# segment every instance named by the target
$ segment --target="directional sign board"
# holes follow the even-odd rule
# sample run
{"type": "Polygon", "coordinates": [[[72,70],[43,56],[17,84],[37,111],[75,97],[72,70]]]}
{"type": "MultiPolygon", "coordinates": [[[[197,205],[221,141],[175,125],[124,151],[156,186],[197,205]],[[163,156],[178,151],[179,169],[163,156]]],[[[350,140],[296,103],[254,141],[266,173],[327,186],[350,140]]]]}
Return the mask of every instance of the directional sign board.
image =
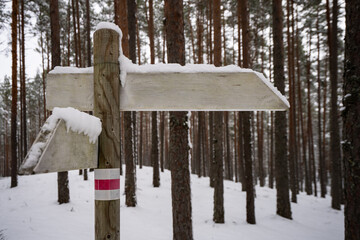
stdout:
{"type": "Polygon", "coordinates": [[[32,174],[53,172],[57,172],[89,168],[97,168],[97,143],[90,143],[88,137],[83,134],[79,134],[67,129],[64,120],[59,120],[55,127],[52,131],[47,131],[41,130],[24,160],[24,164],[19,168],[19,174],[32,174]]]}
{"type": "MultiPolygon", "coordinates": [[[[242,72],[198,72],[194,73],[172,72],[128,72],[125,86],[120,89],[120,111],[187,111],[191,110],[196,111],[207,111],[205,110],[221,111],[285,110],[289,108],[287,101],[278,92],[262,75],[251,70],[242,72]]],[[[90,69],[81,70],[76,71],[72,70],[72,73],[66,73],[66,68],[62,71],[48,73],[46,94],[47,106],[50,111],[55,107],[73,107],[80,110],[87,111],[93,111],[93,96],[94,92],[93,75],[90,69]]]]}

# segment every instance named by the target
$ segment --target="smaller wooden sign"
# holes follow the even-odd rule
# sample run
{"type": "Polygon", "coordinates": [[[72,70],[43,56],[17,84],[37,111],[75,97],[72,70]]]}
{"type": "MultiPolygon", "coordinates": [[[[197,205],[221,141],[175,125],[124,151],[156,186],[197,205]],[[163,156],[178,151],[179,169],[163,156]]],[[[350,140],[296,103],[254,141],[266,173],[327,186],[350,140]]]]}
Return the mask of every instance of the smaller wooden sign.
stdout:
{"type": "Polygon", "coordinates": [[[97,168],[97,143],[93,144],[89,142],[89,137],[83,134],[79,134],[72,131],[71,130],[67,131],[65,122],[63,120],[59,120],[53,131],[45,131],[41,130],[28,153],[19,171],[19,174],[24,175],[41,173],[56,172],[90,168],[97,168]]]}

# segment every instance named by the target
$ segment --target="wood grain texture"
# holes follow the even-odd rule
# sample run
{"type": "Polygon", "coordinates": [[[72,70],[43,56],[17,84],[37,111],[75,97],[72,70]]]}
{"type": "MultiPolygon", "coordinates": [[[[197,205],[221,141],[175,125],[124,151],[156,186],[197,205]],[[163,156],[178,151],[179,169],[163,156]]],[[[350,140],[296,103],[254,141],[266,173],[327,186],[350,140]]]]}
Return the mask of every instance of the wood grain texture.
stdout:
{"type": "MultiPolygon", "coordinates": [[[[237,73],[177,73],[128,73],[125,87],[121,88],[120,97],[120,111],[148,111],[155,110],[168,111],[195,110],[199,111],[210,110],[221,111],[225,110],[229,111],[270,110],[286,110],[287,106],[256,74],[251,72],[237,73]]],[[[91,111],[93,108],[93,91],[92,84],[93,80],[91,74],[49,74],[47,92],[48,109],[55,107],[66,107],[70,106],[85,111],[91,111]]],[[[110,89],[113,86],[107,85],[110,89]]]]}
{"type": "Polygon", "coordinates": [[[19,171],[20,174],[33,174],[53,172],[59,172],[89,168],[97,168],[97,144],[91,144],[87,135],[75,133],[71,130],[67,131],[65,122],[61,119],[52,132],[46,131],[47,132],[41,131],[40,132],[34,143],[43,142],[46,144],[37,164],[31,168],[24,168],[24,165],[28,159],[29,153],[25,158],[25,160],[19,171]]]}
{"type": "MultiPolygon", "coordinates": [[[[100,29],[94,33],[94,115],[101,119],[103,128],[99,138],[98,160],[99,164],[99,168],[120,168],[120,109],[119,105],[120,101],[119,92],[120,87],[118,58],[119,56],[119,37],[116,31],[109,29],[100,29]]],[[[95,239],[120,239],[120,200],[100,201],[95,200],[95,239]]]]}
{"type": "Polygon", "coordinates": [[[52,111],[54,107],[73,107],[81,111],[92,111],[94,107],[93,105],[94,97],[94,91],[93,74],[89,73],[75,74],[54,74],[48,73],[46,83],[47,83],[46,90],[46,106],[48,110],[52,111]]]}

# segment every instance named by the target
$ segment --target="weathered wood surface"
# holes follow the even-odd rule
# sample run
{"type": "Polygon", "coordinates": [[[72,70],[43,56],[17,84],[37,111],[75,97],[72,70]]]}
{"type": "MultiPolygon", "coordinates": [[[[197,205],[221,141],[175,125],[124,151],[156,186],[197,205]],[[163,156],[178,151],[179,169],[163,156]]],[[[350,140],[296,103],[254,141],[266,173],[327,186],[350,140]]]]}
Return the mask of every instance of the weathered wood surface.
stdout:
{"type": "MultiPolygon", "coordinates": [[[[121,88],[120,111],[136,111],[169,110],[175,111],[186,110],[197,110],[201,111],[208,110],[235,110],[239,111],[260,110],[285,110],[289,107],[253,72],[223,73],[177,73],[128,73],[125,87],[121,88]]],[[[51,109],[56,106],[61,107],[65,107],[69,106],[86,111],[93,111],[92,105],[93,91],[90,87],[84,87],[85,84],[92,85],[93,80],[91,74],[50,74],[48,78],[49,84],[47,88],[47,100],[48,108],[51,109]],[[61,89],[63,85],[67,87],[65,90],[61,89]],[[63,80],[61,76],[65,76],[63,80]]]]}
{"type": "MultiPolygon", "coordinates": [[[[99,138],[98,160],[100,169],[113,168],[120,168],[120,103],[120,97],[119,93],[120,87],[118,58],[119,56],[119,34],[113,30],[107,29],[99,29],[94,34],[94,115],[101,119],[103,128],[99,138]]],[[[95,200],[95,239],[99,240],[102,239],[120,240],[120,199],[104,201],[95,200]]]]}
{"type": "Polygon", "coordinates": [[[121,88],[121,111],[126,111],[135,110],[139,111],[160,110],[182,111],[191,110],[236,110],[240,111],[257,110],[284,110],[288,108],[285,104],[263,81],[253,72],[245,72],[241,73],[146,73],[148,74],[132,73],[128,74],[125,88],[121,88]]]}
{"type": "Polygon", "coordinates": [[[47,75],[46,86],[46,106],[48,110],[52,111],[54,107],[73,107],[81,111],[93,111],[94,106],[93,105],[94,99],[93,95],[94,91],[93,73],[85,73],[77,74],[73,73],[61,74],[51,74],[51,73],[47,75]]]}
{"type": "Polygon", "coordinates": [[[42,142],[45,144],[42,153],[39,157],[37,164],[29,168],[24,167],[29,158],[28,159],[31,149],[25,159],[25,160],[19,171],[20,174],[32,174],[54,172],[60,172],[72,170],[91,168],[97,168],[97,143],[93,144],[89,142],[89,137],[83,134],[79,134],[71,130],[67,131],[65,122],[60,119],[53,131],[49,132],[45,132],[41,131],[32,145],[42,142]]]}

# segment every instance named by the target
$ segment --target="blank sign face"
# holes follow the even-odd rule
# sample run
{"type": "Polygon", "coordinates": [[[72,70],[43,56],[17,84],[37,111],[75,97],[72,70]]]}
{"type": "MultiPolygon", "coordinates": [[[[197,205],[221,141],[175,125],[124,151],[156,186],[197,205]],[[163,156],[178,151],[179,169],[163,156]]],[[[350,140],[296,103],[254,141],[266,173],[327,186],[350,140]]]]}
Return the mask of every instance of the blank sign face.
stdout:
{"type": "Polygon", "coordinates": [[[234,110],[240,111],[259,110],[285,110],[288,108],[285,102],[266,84],[253,72],[242,72],[240,73],[152,73],[144,74],[134,73],[128,74],[125,87],[121,89],[120,99],[120,107],[122,111],[141,111],[162,110],[185,111],[189,110],[200,111],[210,110],[221,111],[225,110],[229,111],[234,110]]]}
{"type": "MultiPolygon", "coordinates": [[[[261,74],[249,71],[250,72],[232,72],[180,73],[175,72],[143,73],[127,73],[126,84],[120,91],[120,111],[150,111],[154,110],[161,111],[187,111],[191,110],[198,111],[204,111],[208,110],[217,111],[239,111],[270,110],[279,111],[288,109],[288,103],[284,97],[276,90],[271,85],[261,74]]],[[[55,107],[72,107],[84,111],[92,111],[94,91],[93,86],[93,73],[71,73],[53,74],[49,73],[47,81],[47,90],[46,94],[47,102],[47,107],[50,111],[55,107]]]]}

